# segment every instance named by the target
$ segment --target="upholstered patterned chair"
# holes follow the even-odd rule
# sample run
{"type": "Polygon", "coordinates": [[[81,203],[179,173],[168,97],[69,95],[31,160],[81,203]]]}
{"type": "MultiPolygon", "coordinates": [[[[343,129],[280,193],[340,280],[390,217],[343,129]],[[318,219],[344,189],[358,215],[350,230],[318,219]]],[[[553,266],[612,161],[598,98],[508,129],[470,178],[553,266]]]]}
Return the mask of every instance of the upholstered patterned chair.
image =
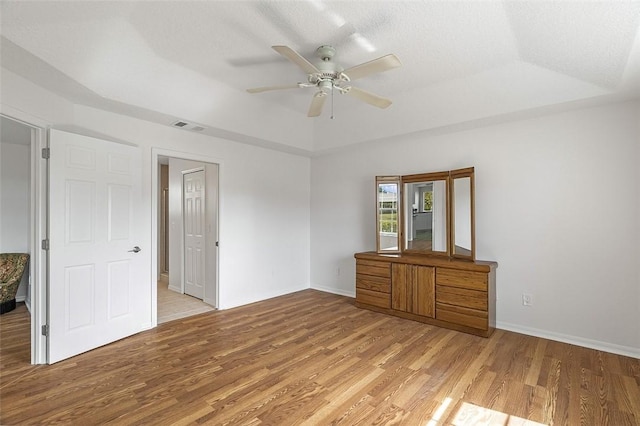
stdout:
{"type": "Polygon", "coordinates": [[[29,259],[29,254],[21,253],[0,253],[0,315],[13,310],[16,308],[16,294],[23,275],[27,266],[29,259]]]}

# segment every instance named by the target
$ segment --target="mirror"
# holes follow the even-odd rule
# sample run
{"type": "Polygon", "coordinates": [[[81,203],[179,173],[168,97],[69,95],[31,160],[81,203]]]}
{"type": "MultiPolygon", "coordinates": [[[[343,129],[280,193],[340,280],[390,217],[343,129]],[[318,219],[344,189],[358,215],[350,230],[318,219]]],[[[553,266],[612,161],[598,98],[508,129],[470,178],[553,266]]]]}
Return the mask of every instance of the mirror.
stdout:
{"type": "Polygon", "coordinates": [[[376,247],[378,253],[393,253],[406,252],[412,254],[428,254],[475,260],[475,216],[474,167],[449,171],[399,176],[376,176],[376,247]]]}
{"type": "Polygon", "coordinates": [[[399,238],[400,178],[397,176],[378,176],[376,180],[377,220],[377,253],[396,253],[400,251],[399,246],[399,238]]]}
{"type": "Polygon", "coordinates": [[[402,206],[403,216],[403,251],[448,255],[449,244],[448,219],[449,177],[448,172],[402,176],[403,201],[402,206]]]}
{"type": "Polygon", "coordinates": [[[468,168],[466,169],[455,170],[450,172],[452,184],[451,190],[452,240],[452,256],[462,258],[475,259],[474,204],[474,168],[468,168]]]}

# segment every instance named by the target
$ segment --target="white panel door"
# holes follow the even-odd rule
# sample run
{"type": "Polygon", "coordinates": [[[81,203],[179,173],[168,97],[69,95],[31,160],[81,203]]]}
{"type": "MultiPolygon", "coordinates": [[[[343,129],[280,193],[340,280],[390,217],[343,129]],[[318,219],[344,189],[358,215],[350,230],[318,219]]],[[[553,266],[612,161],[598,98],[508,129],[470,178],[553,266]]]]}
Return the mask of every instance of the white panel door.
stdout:
{"type": "Polygon", "coordinates": [[[184,271],[185,293],[200,299],[204,299],[205,267],[205,173],[203,170],[184,174],[183,179],[183,206],[184,228],[184,271]]]}
{"type": "Polygon", "coordinates": [[[144,246],[140,232],[144,213],[141,207],[141,156],[139,148],[51,129],[50,135],[49,185],[50,243],[49,259],[50,263],[48,293],[49,327],[49,363],[53,363],[134,334],[148,327],[150,320],[151,291],[148,272],[150,268],[147,254],[133,251],[136,246],[144,246]]]}

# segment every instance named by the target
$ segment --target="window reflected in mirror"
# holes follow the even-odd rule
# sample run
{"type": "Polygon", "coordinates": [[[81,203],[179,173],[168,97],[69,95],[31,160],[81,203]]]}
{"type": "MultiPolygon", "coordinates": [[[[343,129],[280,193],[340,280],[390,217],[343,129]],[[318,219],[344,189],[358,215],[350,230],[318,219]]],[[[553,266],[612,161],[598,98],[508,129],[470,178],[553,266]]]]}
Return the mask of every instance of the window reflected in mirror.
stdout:
{"type": "Polygon", "coordinates": [[[399,177],[377,177],[377,252],[399,252],[399,228],[400,188],[399,177]]]}

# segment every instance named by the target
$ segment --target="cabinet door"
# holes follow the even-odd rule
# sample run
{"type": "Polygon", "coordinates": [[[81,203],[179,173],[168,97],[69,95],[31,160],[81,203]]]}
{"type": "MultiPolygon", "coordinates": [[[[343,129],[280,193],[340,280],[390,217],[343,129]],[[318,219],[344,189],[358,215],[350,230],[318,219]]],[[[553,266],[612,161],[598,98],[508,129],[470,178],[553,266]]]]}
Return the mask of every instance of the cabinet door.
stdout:
{"type": "Polygon", "coordinates": [[[392,309],[428,317],[434,317],[435,293],[435,268],[431,267],[403,264],[392,264],[392,309]]]}
{"type": "Polygon", "coordinates": [[[434,317],[435,313],[435,267],[419,266],[413,266],[413,271],[412,312],[421,316],[434,317]]]}
{"type": "Polygon", "coordinates": [[[410,310],[410,301],[412,301],[412,289],[411,285],[412,281],[412,265],[402,264],[394,264],[392,266],[392,309],[407,312],[410,310]]]}

